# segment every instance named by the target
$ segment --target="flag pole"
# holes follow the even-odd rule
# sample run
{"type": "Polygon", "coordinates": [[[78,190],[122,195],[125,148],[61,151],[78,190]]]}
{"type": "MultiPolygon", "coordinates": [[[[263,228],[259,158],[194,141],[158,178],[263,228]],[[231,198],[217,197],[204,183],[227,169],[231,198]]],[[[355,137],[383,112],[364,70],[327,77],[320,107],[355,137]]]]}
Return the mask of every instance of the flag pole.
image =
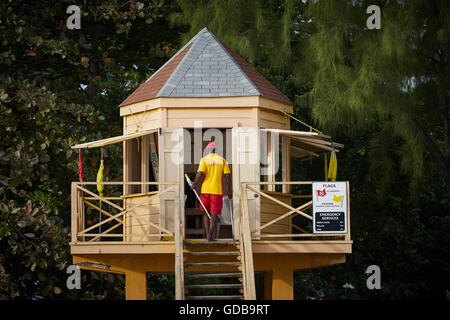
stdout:
{"type": "MultiPolygon", "coordinates": [[[[208,211],[204,205],[195,189],[192,189],[194,192],[196,196],[206,213],[209,219],[211,219],[211,217],[208,211]]],[[[191,187],[193,183],[192,182],[187,175],[186,173],[185,175],[185,179],[186,177],[187,182],[189,185],[191,187]]]]}

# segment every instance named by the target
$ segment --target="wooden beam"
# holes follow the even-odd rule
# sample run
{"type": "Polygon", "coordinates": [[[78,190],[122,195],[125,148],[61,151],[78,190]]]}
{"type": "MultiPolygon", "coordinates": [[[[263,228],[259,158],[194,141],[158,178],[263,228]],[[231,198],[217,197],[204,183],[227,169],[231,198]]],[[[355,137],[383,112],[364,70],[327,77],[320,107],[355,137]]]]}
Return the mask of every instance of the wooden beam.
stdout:
{"type": "Polygon", "coordinates": [[[108,200],[107,200],[100,196],[80,186],[78,186],[78,189],[90,195],[98,200],[102,201],[106,203],[119,210],[123,210],[125,208],[119,207],[121,206],[115,204],[108,200]]]}
{"type": "Polygon", "coordinates": [[[349,183],[348,181],[346,182],[347,186],[347,233],[345,239],[345,240],[349,241],[351,240],[350,217],[350,194],[349,183]]]}
{"type": "MultiPolygon", "coordinates": [[[[85,204],[110,217],[113,217],[111,216],[113,215],[108,212],[93,204],[86,200],[84,200],[83,203],[85,203],[85,204]]],[[[123,224],[123,221],[119,219],[113,219],[115,220],[121,224],[123,224]]]]}
{"type": "MultiPolygon", "coordinates": [[[[95,233],[91,233],[83,234],[79,233],[78,235],[80,236],[89,237],[132,237],[142,237],[161,236],[161,234],[160,233],[154,234],[150,233],[146,234],[135,234],[119,233],[115,234],[95,233]]],[[[171,234],[167,234],[167,236],[172,236],[171,234]]]]}
{"type": "Polygon", "coordinates": [[[162,97],[141,102],[121,107],[120,110],[120,116],[124,116],[136,113],[153,110],[163,107],[168,108],[238,108],[242,107],[246,108],[251,107],[256,107],[283,112],[293,113],[293,106],[260,96],[249,96],[245,97],[190,97],[176,98],[162,97]]]}
{"type": "Polygon", "coordinates": [[[118,136],[104,139],[75,145],[75,146],[70,147],[73,149],[92,148],[102,147],[108,145],[117,143],[125,141],[139,137],[151,134],[158,131],[155,129],[151,129],[153,130],[148,130],[136,133],[118,136]]]}
{"type": "MultiPolygon", "coordinates": [[[[149,180],[150,168],[150,161],[149,140],[149,136],[146,136],[141,138],[141,181],[146,182],[150,181],[149,180]]],[[[145,193],[149,191],[149,185],[142,184],[141,187],[141,193],[145,193]]]]}
{"type": "MultiPolygon", "coordinates": [[[[268,145],[267,148],[268,152],[267,157],[267,167],[268,171],[267,176],[267,182],[275,182],[275,168],[276,162],[278,158],[278,154],[275,149],[276,149],[275,144],[279,142],[275,140],[274,136],[271,132],[267,132],[267,141],[268,145]]],[[[269,191],[275,191],[275,185],[268,184],[267,189],[269,191]]]]}
{"type": "MultiPolygon", "coordinates": [[[[127,183],[130,179],[129,159],[130,149],[129,151],[130,147],[129,141],[124,141],[123,144],[123,181],[127,183]]],[[[123,195],[125,195],[129,193],[130,189],[129,185],[127,185],[123,184],[123,195]]],[[[124,123],[126,119],[127,118],[124,118],[124,123]]]]}
{"type": "Polygon", "coordinates": [[[291,185],[295,184],[302,185],[312,184],[312,181],[294,181],[276,182],[262,182],[257,181],[253,182],[242,182],[245,183],[248,185],[262,185],[273,184],[278,185],[287,184],[291,185]]]}
{"type": "Polygon", "coordinates": [[[79,185],[96,185],[100,184],[107,185],[139,185],[143,184],[152,185],[176,185],[180,182],[135,182],[115,181],[94,182],[93,182],[89,182],[73,182],[79,185]]]}
{"type": "Polygon", "coordinates": [[[78,235],[83,235],[87,234],[88,231],[93,230],[93,229],[98,227],[110,221],[123,215],[124,215],[125,212],[123,211],[107,219],[92,226],[86,229],[79,232],[78,235]]]}
{"type": "MultiPolygon", "coordinates": [[[[128,212],[145,203],[149,201],[153,198],[157,196],[159,196],[171,190],[175,187],[175,185],[173,186],[168,188],[154,195],[143,201],[139,202],[135,205],[130,208],[124,210],[113,216],[107,219],[88,228],[81,232],[81,234],[85,233],[95,228],[112,220],[113,219],[123,215],[128,212]]],[[[85,190],[87,190],[86,189],[79,187],[77,187],[85,190]]],[[[158,228],[162,228],[161,227],[154,225],[158,228]]],[[[134,215],[135,214],[129,213],[130,215],[134,215]]]]}
{"type": "Polygon", "coordinates": [[[244,182],[241,186],[241,205],[242,215],[240,233],[241,231],[241,239],[244,249],[241,253],[245,261],[244,266],[245,277],[246,285],[246,290],[245,300],[256,300],[255,284],[253,259],[252,246],[250,236],[249,216],[248,211],[247,190],[247,186],[244,182]]]}
{"type": "Polygon", "coordinates": [[[182,232],[183,224],[180,219],[179,192],[175,199],[175,219],[174,223],[175,227],[175,232],[174,236],[175,244],[175,300],[184,300],[184,274],[183,243],[182,232]]]}
{"type": "Polygon", "coordinates": [[[292,207],[291,206],[292,210],[282,215],[277,218],[272,220],[264,225],[258,228],[256,228],[258,229],[252,232],[254,233],[260,231],[265,228],[287,217],[293,213],[295,212],[298,213],[302,212],[304,216],[309,217],[311,217],[305,213],[304,213],[301,211],[302,209],[310,207],[312,205],[312,201],[309,202],[304,204],[295,209],[292,207]]]}
{"type": "Polygon", "coordinates": [[[312,198],[312,195],[292,195],[291,197],[292,199],[299,198],[303,199],[306,198],[312,198]]]}
{"type": "Polygon", "coordinates": [[[297,226],[298,225],[293,224],[292,226],[293,228],[298,230],[303,233],[308,233],[308,231],[304,230],[304,229],[297,226]]]}
{"type": "Polygon", "coordinates": [[[160,196],[165,193],[172,190],[172,189],[176,187],[175,185],[166,189],[155,194],[148,198],[137,203],[133,206],[123,211],[123,213],[128,212],[129,215],[134,217],[141,221],[142,222],[154,227],[163,232],[170,235],[174,234],[170,231],[155,224],[150,221],[150,218],[147,220],[131,212],[134,209],[147,203],[155,197],[160,196]]]}
{"type": "Polygon", "coordinates": [[[300,234],[261,234],[261,237],[267,238],[294,237],[344,237],[347,235],[345,234],[322,234],[308,233],[302,234],[304,233],[300,234]]]}
{"type": "Polygon", "coordinates": [[[139,271],[131,270],[126,272],[125,278],[126,286],[126,300],[147,300],[147,280],[145,271],[139,271]]]}
{"type": "MultiPolygon", "coordinates": [[[[122,196],[114,197],[109,197],[103,196],[105,197],[101,197],[104,199],[109,200],[116,200],[120,201],[124,199],[123,198],[122,196]]],[[[97,198],[93,197],[84,197],[84,200],[98,200],[97,198]]]]}
{"type": "Polygon", "coordinates": [[[125,199],[127,200],[131,198],[141,197],[150,196],[155,194],[159,191],[149,191],[151,192],[141,193],[137,193],[129,194],[121,196],[121,199],[125,199]]]}
{"type": "MultiPolygon", "coordinates": [[[[170,231],[155,224],[150,221],[150,217],[148,220],[145,220],[144,218],[137,215],[131,212],[128,212],[129,215],[134,217],[141,221],[141,222],[146,223],[150,226],[154,227],[163,232],[163,233],[168,235],[173,236],[173,233],[170,231]]],[[[144,204],[139,204],[142,205],[144,204]]]]}
{"type": "Polygon", "coordinates": [[[317,144],[319,144],[332,147],[333,145],[337,148],[343,148],[344,145],[328,140],[323,139],[323,138],[318,137],[294,136],[296,137],[291,137],[296,140],[300,140],[317,144]]]}
{"type": "MultiPolygon", "coordinates": [[[[273,201],[285,207],[298,213],[311,220],[312,220],[312,217],[302,212],[298,209],[296,209],[277,199],[266,194],[265,193],[258,190],[249,186],[247,186],[247,188],[273,201]]],[[[312,204],[312,201],[309,202],[304,205],[308,205],[312,204]]]]}
{"type": "Polygon", "coordinates": [[[101,235],[96,236],[92,239],[88,241],[91,242],[95,241],[99,238],[101,237],[99,236],[105,235],[119,226],[123,225],[121,224],[123,223],[119,223],[114,226],[102,232],[101,235]]]}
{"type": "Polygon", "coordinates": [[[77,242],[77,237],[78,227],[77,223],[78,219],[78,208],[77,201],[78,203],[77,192],[77,183],[73,182],[72,181],[71,188],[71,241],[73,242],[77,242]]]}
{"type": "Polygon", "coordinates": [[[124,181],[104,181],[100,182],[88,181],[85,181],[81,182],[73,182],[79,185],[83,185],[94,186],[98,184],[111,185],[139,185],[143,184],[156,185],[154,186],[161,185],[165,185],[165,186],[178,184],[179,182],[174,181],[166,182],[157,182],[151,181],[147,182],[137,181],[132,181],[128,182],[124,181]]]}
{"type": "Polygon", "coordinates": [[[315,152],[304,149],[299,147],[293,146],[291,146],[291,149],[298,152],[310,155],[315,157],[319,157],[319,154],[315,153],[315,152]]]}
{"type": "Polygon", "coordinates": [[[328,146],[321,144],[311,142],[304,139],[300,137],[291,137],[292,139],[301,143],[302,144],[315,147],[316,148],[329,151],[335,150],[336,152],[336,149],[330,146],[328,146]]]}
{"type": "MultiPolygon", "coordinates": [[[[291,155],[290,156],[291,150],[290,137],[286,136],[282,136],[282,165],[281,163],[282,171],[282,181],[288,181],[292,178],[290,178],[291,174],[291,169],[290,165],[291,155]]],[[[282,185],[282,192],[285,193],[289,193],[290,191],[290,186],[288,185],[282,185]]]]}
{"type": "Polygon", "coordinates": [[[287,130],[277,129],[260,129],[262,130],[270,132],[277,132],[281,135],[288,135],[292,137],[296,136],[311,137],[316,137],[324,139],[331,139],[331,137],[329,136],[314,132],[304,131],[287,130]]]}
{"type": "MultiPolygon", "coordinates": [[[[79,209],[78,216],[78,227],[77,232],[83,229],[85,225],[85,207],[83,203],[83,200],[82,193],[78,188],[77,190],[77,194],[78,200],[77,204],[79,209]]],[[[81,240],[81,241],[85,241],[84,236],[81,240]]]]}
{"type": "Polygon", "coordinates": [[[272,300],[294,300],[294,273],[292,267],[288,266],[283,266],[281,264],[273,269],[272,282],[272,300]]]}

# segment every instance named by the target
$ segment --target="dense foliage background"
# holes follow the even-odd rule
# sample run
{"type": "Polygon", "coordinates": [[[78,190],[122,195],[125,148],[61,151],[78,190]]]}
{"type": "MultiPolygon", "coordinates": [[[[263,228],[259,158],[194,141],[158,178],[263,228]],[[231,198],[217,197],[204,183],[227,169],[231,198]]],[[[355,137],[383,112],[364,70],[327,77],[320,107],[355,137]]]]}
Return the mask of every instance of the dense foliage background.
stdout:
{"type": "MultiPolygon", "coordinates": [[[[31,1],[9,0],[0,2],[0,186],[0,298],[38,299],[123,298],[124,277],[83,271],[83,290],[67,290],[65,269],[71,262],[69,251],[70,181],[77,180],[77,156],[70,148],[72,144],[121,134],[121,124],[117,105],[196,33],[205,26],[241,55],[295,102],[295,115],[346,145],[339,155],[338,179],[351,182],[353,254],[347,256],[347,264],[295,273],[295,299],[368,299],[447,298],[449,287],[450,182],[449,83],[449,26],[450,4],[446,1],[275,1],[252,0],[230,1],[184,0],[120,1],[31,1]],[[382,290],[367,290],[364,272],[370,264],[380,265],[382,273],[382,290]],[[367,6],[378,3],[382,12],[381,30],[366,30],[367,6]],[[82,13],[80,30],[68,30],[66,8],[73,4],[79,5],[82,13]]],[[[293,179],[322,179],[323,160],[293,164],[293,179]]],[[[172,277],[149,276],[149,299],[171,298],[172,277]]],[[[121,147],[108,147],[105,177],[112,180],[121,178],[121,147]]],[[[99,151],[90,151],[85,170],[88,179],[95,179],[99,151]]],[[[292,122],[292,127],[304,130],[298,123],[292,122]]]]}

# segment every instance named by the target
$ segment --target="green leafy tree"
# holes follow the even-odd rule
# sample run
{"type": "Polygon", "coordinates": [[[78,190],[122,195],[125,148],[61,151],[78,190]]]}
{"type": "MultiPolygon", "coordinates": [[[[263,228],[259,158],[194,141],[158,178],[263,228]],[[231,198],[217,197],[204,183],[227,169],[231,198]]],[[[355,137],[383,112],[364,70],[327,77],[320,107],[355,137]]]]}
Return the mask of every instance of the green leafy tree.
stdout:
{"type": "MultiPolygon", "coordinates": [[[[382,29],[369,31],[366,26],[366,8],[375,3],[368,1],[226,1],[200,1],[178,0],[182,12],[172,14],[173,21],[189,24],[192,29],[182,38],[186,40],[206,25],[225,42],[236,50],[295,100],[299,108],[305,106],[312,111],[312,119],[329,133],[344,132],[354,135],[367,128],[376,124],[381,133],[372,137],[367,143],[372,146],[368,151],[374,158],[380,156],[381,144],[399,139],[398,147],[401,152],[401,168],[404,174],[412,176],[416,185],[428,170],[430,162],[437,168],[435,179],[442,178],[446,185],[450,184],[450,168],[448,89],[449,84],[448,59],[449,24],[447,19],[449,7],[446,1],[379,2],[381,9],[382,29]]],[[[391,170],[380,170],[375,160],[371,165],[372,169],[388,179],[391,170]]]]}
{"type": "MultiPolygon", "coordinates": [[[[81,30],[66,29],[67,7],[74,1],[3,1],[0,5],[0,144],[0,298],[65,298],[123,297],[123,279],[120,277],[83,271],[83,291],[70,291],[65,288],[66,268],[72,261],[69,253],[70,197],[70,181],[77,181],[77,155],[71,148],[73,144],[120,134],[122,125],[117,106],[132,90],[163,63],[176,49],[176,41],[179,28],[169,26],[167,15],[176,10],[172,3],[161,0],[155,0],[147,3],[135,1],[107,1],[86,5],[82,2],[77,3],[81,9],[81,30]]],[[[118,146],[105,149],[106,164],[105,179],[120,180],[122,152],[118,146]]],[[[94,179],[99,156],[97,150],[84,154],[86,179],[94,179]]]]}
{"type": "Polygon", "coordinates": [[[371,163],[371,168],[385,181],[389,180],[393,167],[385,166],[386,150],[394,151],[389,147],[395,145],[400,157],[401,169],[403,173],[412,177],[411,182],[416,184],[427,177],[444,183],[450,191],[450,169],[449,92],[449,39],[450,25],[447,18],[450,12],[448,1],[378,1],[381,9],[381,29],[368,30],[366,26],[366,8],[374,3],[370,1],[347,2],[318,1],[310,2],[304,17],[311,20],[315,30],[306,44],[306,64],[312,77],[313,89],[309,92],[312,99],[312,114],[319,124],[332,132],[345,131],[356,136],[362,130],[376,125],[379,132],[368,140],[370,156],[377,160],[371,163]]]}
{"type": "MultiPolygon", "coordinates": [[[[76,180],[77,155],[69,148],[73,144],[120,134],[121,122],[116,106],[199,30],[206,26],[241,55],[292,99],[296,116],[333,135],[334,139],[345,144],[345,150],[339,154],[339,178],[351,181],[353,253],[347,257],[347,264],[297,273],[295,298],[334,299],[432,297],[443,298],[447,289],[449,234],[448,165],[449,161],[448,104],[448,4],[444,1],[378,1],[265,1],[261,0],[227,1],[154,0],[146,2],[112,0],[86,5],[81,3],[81,30],[68,30],[65,25],[67,6],[75,4],[71,1],[3,1],[0,5],[0,143],[0,298],[83,298],[90,299],[123,298],[123,276],[83,271],[83,291],[65,290],[65,267],[72,262],[69,252],[70,180],[76,180]],[[381,291],[367,291],[363,271],[369,264],[381,264],[383,281],[381,291]],[[366,30],[367,5],[379,4],[382,14],[381,30],[366,30]]],[[[122,156],[120,146],[106,148],[106,179],[120,180],[122,156]]],[[[293,180],[316,179],[322,176],[323,162],[315,160],[311,165],[293,163],[293,180]]],[[[156,299],[172,297],[167,288],[173,279],[151,276],[149,298],[156,299]]],[[[94,179],[98,164],[99,150],[91,151],[85,156],[86,179],[94,179]]],[[[291,128],[305,130],[299,123],[291,122],[291,128]]]]}
{"type": "MultiPolygon", "coordinates": [[[[312,24],[311,35],[305,43],[305,60],[304,69],[311,78],[311,90],[299,99],[303,107],[310,110],[313,118],[320,126],[344,141],[346,149],[340,163],[343,177],[352,183],[352,220],[354,251],[346,265],[310,272],[309,276],[313,275],[323,280],[319,290],[313,285],[314,290],[329,298],[432,298],[445,299],[449,284],[446,280],[448,272],[448,261],[444,258],[449,244],[449,166],[450,154],[448,121],[449,117],[448,100],[449,75],[448,71],[449,43],[448,3],[444,1],[377,2],[381,9],[381,29],[366,30],[366,8],[373,3],[368,1],[346,2],[317,1],[309,3],[303,17],[312,24]],[[367,291],[362,273],[369,264],[380,264],[383,276],[383,291],[367,291]],[[347,282],[353,284],[354,289],[341,288],[347,282]]],[[[298,290],[299,297],[306,297],[298,290]]]]}
{"type": "MultiPolygon", "coordinates": [[[[345,149],[339,153],[338,179],[349,180],[351,184],[353,253],[348,256],[345,264],[296,274],[295,297],[301,299],[352,299],[371,298],[394,299],[417,297],[444,298],[449,284],[445,281],[448,270],[447,253],[438,251],[448,247],[449,213],[448,185],[448,83],[448,4],[444,1],[377,1],[201,1],[177,0],[182,12],[172,14],[173,22],[189,25],[191,30],[182,37],[186,41],[205,26],[240,54],[294,101],[294,115],[332,136],[335,141],[344,143],[345,149]],[[366,288],[364,271],[370,264],[379,264],[382,269],[383,289],[371,291],[366,288]],[[377,3],[381,9],[381,30],[366,30],[366,7],[377,3]]],[[[323,175],[323,160],[314,160],[311,164],[292,162],[293,180],[319,180],[323,175]]],[[[303,126],[291,120],[291,128],[305,130],[303,126]]]]}
{"type": "MultiPolygon", "coordinates": [[[[5,199],[5,191],[3,187],[0,191],[1,200],[0,205],[0,241],[2,250],[0,256],[0,294],[2,298],[19,298],[37,299],[39,295],[54,298],[60,294],[65,285],[58,273],[63,273],[68,261],[67,229],[62,226],[57,216],[49,217],[48,213],[56,209],[51,203],[44,204],[42,200],[29,200],[23,208],[17,201],[5,199]]],[[[35,193],[29,198],[38,198],[44,195],[35,193]]]]}

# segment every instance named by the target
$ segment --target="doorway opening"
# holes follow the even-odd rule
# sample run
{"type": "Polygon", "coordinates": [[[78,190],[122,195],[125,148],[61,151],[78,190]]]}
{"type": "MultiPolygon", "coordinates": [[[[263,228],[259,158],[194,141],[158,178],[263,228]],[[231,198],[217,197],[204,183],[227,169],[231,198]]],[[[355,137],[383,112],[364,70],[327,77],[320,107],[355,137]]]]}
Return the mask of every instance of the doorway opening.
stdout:
{"type": "MultiPolygon", "coordinates": [[[[207,145],[211,140],[217,143],[216,153],[224,158],[227,162],[232,175],[233,174],[232,163],[232,133],[231,128],[206,128],[201,129],[187,128],[184,131],[184,173],[188,176],[191,181],[194,181],[201,158],[207,155],[205,151],[207,145]]],[[[205,239],[206,237],[203,222],[203,213],[200,209],[201,205],[198,199],[185,180],[185,184],[184,188],[185,192],[185,230],[186,238],[193,239],[205,239]]],[[[225,198],[222,213],[219,217],[220,220],[216,229],[216,239],[232,239],[231,216],[230,208],[232,208],[231,201],[226,195],[225,198]]],[[[222,186],[223,196],[228,194],[228,187],[224,178],[222,180],[222,186]]],[[[203,181],[196,186],[196,191],[199,197],[201,194],[201,186],[203,181]]]]}

